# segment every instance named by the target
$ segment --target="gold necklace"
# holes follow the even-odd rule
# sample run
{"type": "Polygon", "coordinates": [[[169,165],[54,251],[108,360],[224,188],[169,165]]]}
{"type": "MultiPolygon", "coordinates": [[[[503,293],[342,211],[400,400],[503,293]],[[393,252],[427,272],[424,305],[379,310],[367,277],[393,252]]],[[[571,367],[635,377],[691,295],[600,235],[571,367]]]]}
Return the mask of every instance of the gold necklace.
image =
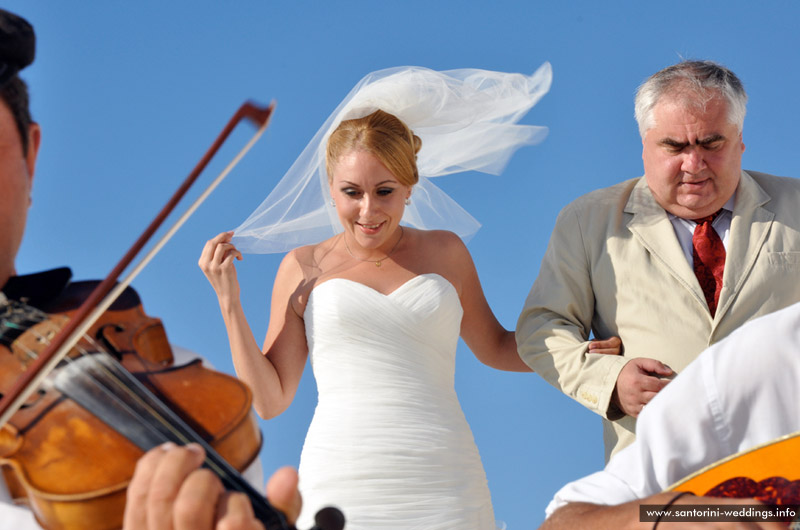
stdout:
{"type": "Polygon", "coordinates": [[[349,255],[353,258],[360,261],[374,263],[376,267],[381,267],[382,261],[387,259],[391,256],[398,246],[403,237],[404,233],[403,227],[399,225],[400,231],[400,235],[397,241],[385,257],[378,260],[372,260],[360,258],[354,255],[350,249],[346,239],[345,233],[342,234],[344,242],[344,244],[349,255]]]}

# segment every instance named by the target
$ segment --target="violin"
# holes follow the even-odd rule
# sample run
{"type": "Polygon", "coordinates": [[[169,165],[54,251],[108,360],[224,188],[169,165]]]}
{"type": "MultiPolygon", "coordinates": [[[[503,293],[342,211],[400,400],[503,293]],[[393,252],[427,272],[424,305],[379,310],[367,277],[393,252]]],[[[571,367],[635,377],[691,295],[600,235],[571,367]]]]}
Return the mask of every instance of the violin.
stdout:
{"type": "MultiPolygon", "coordinates": [[[[238,474],[254,461],[261,447],[261,436],[252,410],[250,389],[234,378],[205,368],[199,359],[182,366],[174,366],[172,352],[162,322],[145,314],[138,294],[129,286],[74,348],[50,379],[0,430],[0,465],[13,498],[27,502],[41,525],[48,529],[111,529],[121,527],[126,488],[139,458],[145,451],[168,440],[183,444],[193,441],[214,449],[209,453],[229,489],[251,490],[238,474]]],[[[16,376],[24,371],[41,350],[60,329],[97,282],[75,282],[47,306],[38,309],[16,301],[8,301],[0,313],[0,392],[5,393],[16,376]]],[[[263,516],[274,528],[290,528],[278,512],[266,510],[263,516]]],[[[264,498],[255,491],[250,498],[264,498]]]]}
{"type": "MultiPolygon", "coordinates": [[[[245,102],[195,168],[110,274],[101,282],[80,282],[72,285],[48,307],[35,308],[16,301],[0,300],[0,470],[14,498],[26,498],[40,523],[47,529],[108,529],[121,527],[126,488],[141,453],[168,441],[181,445],[197,443],[207,451],[204,466],[215,472],[227,489],[248,494],[255,514],[268,530],[293,530],[282,513],[274,509],[260,492],[256,491],[237,473],[255,459],[262,442],[251,408],[250,390],[234,378],[205,369],[199,361],[176,367],[162,323],[144,313],[139,297],[128,285],[243,156],[267,126],[274,104],[264,109],[245,102]],[[238,122],[246,117],[260,126],[257,134],[123,280],[118,279],[192,185],[238,122]]],[[[317,529],[340,530],[345,524],[340,511],[325,507],[317,515],[317,529]]]]}

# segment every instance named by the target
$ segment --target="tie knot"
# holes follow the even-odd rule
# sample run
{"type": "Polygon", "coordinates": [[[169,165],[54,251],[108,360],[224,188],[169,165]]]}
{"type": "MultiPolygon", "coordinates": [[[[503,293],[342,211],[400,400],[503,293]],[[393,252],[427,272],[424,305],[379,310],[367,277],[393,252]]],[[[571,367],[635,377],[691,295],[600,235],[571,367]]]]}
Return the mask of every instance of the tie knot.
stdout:
{"type": "Polygon", "coordinates": [[[713,214],[702,218],[696,219],[694,219],[694,222],[698,225],[700,225],[713,222],[716,217],[720,214],[722,210],[721,209],[719,210],[713,214]]]}

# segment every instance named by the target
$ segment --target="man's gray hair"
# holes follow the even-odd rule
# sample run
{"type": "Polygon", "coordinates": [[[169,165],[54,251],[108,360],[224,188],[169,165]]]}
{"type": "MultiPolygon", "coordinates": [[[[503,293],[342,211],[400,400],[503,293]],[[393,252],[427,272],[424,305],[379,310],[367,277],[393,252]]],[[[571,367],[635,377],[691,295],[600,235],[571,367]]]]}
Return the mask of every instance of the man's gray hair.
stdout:
{"type": "Polygon", "coordinates": [[[638,88],[635,99],[635,118],[638,124],[640,135],[643,139],[646,132],[655,125],[652,111],[660,99],[666,95],[686,96],[688,101],[701,107],[716,97],[721,95],[728,103],[728,121],[738,127],[741,133],[746,112],[747,95],[739,78],[730,70],[712,61],[684,61],[666,68],[652,75],[638,88]]]}

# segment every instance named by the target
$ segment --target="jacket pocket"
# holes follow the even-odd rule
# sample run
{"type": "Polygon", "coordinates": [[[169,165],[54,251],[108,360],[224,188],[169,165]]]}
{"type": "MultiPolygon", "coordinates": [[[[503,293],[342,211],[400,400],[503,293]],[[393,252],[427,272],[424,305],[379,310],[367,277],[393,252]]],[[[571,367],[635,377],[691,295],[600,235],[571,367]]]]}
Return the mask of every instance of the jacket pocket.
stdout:
{"type": "Polygon", "coordinates": [[[795,267],[800,267],[800,252],[771,252],[767,254],[768,259],[768,263],[773,266],[788,267],[794,268],[795,267]]]}

